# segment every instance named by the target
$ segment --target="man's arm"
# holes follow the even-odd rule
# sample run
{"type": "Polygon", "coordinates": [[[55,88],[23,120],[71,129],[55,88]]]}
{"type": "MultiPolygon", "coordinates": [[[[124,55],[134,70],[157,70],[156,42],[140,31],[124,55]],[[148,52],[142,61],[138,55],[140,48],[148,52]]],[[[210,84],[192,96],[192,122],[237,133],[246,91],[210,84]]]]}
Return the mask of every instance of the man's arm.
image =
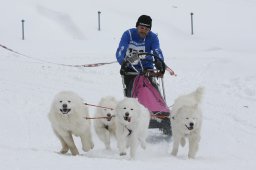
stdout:
{"type": "Polygon", "coordinates": [[[126,52],[130,41],[130,37],[128,31],[125,31],[122,36],[118,47],[116,53],[116,58],[119,64],[123,64],[122,63],[126,55],[126,52]]]}
{"type": "Polygon", "coordinates": [[[154,35],[153,40],[152,49],[154,54],[158,56],[159,59],[158,58],[155,62],[155,67],[163,74],[165,73],[165,69],[166,67],[164,63],[164,58],[162,52],[160,48],[159,40],[157,35],[154,35]],[[158,59],[162,60],[163,61],[158,61],[160,60],[158,59]]]}
{"type": "Polygon", "coordinates": [[[158,56],[160,59],[164,61],[164,56],[163,58],[162,49],[161,51],[159,40],[157,35],[154,35],[153,38],[152,49],[154,54],[158,56]]]}

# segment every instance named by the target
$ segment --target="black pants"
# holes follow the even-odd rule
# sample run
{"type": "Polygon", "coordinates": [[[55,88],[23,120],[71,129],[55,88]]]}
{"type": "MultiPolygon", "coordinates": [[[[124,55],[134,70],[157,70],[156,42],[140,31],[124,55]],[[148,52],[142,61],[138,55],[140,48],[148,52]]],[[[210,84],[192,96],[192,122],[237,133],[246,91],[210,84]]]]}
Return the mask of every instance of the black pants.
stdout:
{"type": "Polygon", "coordinates": [[[127,97],[132,97],[132,89],[134,80],[136,76],[137,75],[125,75],[123,76],[124,80],[124,83],[126,87],[124,90],[124,95],[127,97]]]}

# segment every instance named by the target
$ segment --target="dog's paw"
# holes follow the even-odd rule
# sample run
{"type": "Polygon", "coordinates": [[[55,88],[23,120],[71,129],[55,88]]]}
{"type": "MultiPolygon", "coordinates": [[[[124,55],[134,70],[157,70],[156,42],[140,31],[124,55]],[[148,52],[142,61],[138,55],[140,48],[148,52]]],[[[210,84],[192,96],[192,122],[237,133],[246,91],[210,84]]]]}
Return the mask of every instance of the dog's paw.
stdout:
{"type": "Polygon", "coordinates": [[[177,152],[171,152],[172,157],[173,156],[177,156],[177,152]]]}
{"type": "Polygon", "coordinates": [[[93,147],[89,146],[85,147],[82,148],[84,152],[86,152],[90,151],[93,147]]]}
{"type": "Polygon", "coordinates": [[[77,149],[69,149],[71,150],[71,154],[74,156],[79,155],[79,153],[77,149]]]}
{"type": "Polygon", "coordinates": [[[141,143],[142,150],[143,148],[145,151],[146,147],[146,144],[145,143],[141,143]]]}
{"type": "Polygon", "coordinates": [[[91,144],[91,149],[95,148],[94,147],[94,144],[92,142],[91,144]]]}
{"type": "Polygon", "coordinates": [[[188,154],[188,158],[191,159],[195,159],[195,154],[188,154]]]}
{"type": "Polygon", "coordinates": [[[63,150],[61,150],[60,152],[61,154],[65,154],[69,151],[63,150]]]}
{"type": "Polygon", "coordinates": [[[121,151],[120,156],[125,156],[126,154],[126,152],[122,152],[121,151]]]}
{"type": "Polygon", "coordinates": [[[66,154],[68,152],[69,148],[62,148],[60,151],[61,154],[66,154]]]}
{"type": "Polygon", "coordinates": [[[111,150],[111,149],[110,145],[106,145],[106,150],[111,150]]]}

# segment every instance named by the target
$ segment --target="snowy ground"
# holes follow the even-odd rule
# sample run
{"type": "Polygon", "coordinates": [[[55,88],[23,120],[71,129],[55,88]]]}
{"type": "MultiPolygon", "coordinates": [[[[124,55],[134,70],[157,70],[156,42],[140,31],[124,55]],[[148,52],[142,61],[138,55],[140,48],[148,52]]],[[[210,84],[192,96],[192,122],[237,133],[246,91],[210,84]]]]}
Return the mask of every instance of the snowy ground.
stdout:
{"type": "MultiPolygon", "coordinates": [[[[255,11],[256,1],[252,0],[196,0],[189,2],[182,0],[140,1],[130,0],[128,4],[124,1],[111,0],[104,2],[97,0],[78,0],[74,2],[56,0],[52,1],[48,0],[15,0],[5,1],[1,0],[0,13],[1,24],[0,31],[0,43],[27,56],[18,55],[0,47],[0,105],[2,109],[0,124],[0,169],[10,170],[17,169],[27,170],[31,169],[110,169],[114,170],[125,169],[198,169],[239,170],[243,169],[252,170],[256,168],[256,159],[255,155],[256,147],[256,91],[255,46],[256,36],[255,11]],[[166,63],[177,73],[178,77],[165,76],[165,83],[168,105],[171,105],[177,96],[193,91],[197,86],[204,86],[206,91],[202,106],[203,110],[203,121],[202,139],[196,160],[189,160],[186,155],[188,148],[181,149],[177,157],[171,157],[172,140],[167,140],[156,130],[150,130],[147,150],[138,149],[137,159],[133,161],[119,156],[113,139],[112,151],[107,151],[94,133],[93,138],[96,147],[86,154],[82,151],[79,139],[75,139],[81,155],[75,156],[58,154],[60,147],[59,142],[52,132],[47,116],[53,96],[61,90],[71,90],[80,94],[87,103],[97,104],[102,96],[113,95],[118,99],[122,99],[122,87],[118,63],[92,68],[80,68],[68,67],[51,63],[70,64],[84,64],[115,61],[115,53],[120,37],[124,30],[134,26],[139,15],[148,13],[153,19],[153,26],[152,30],[158,33],[166,63]],[[194,12],[195,30],[195,35],[190,36],[190,12],[194,12]],[[102,11],[101,18],[102,22],[101,31],[97,31],[97,10],[102,11]],[[25,41],[21,41],[21,19],[25,19],[25,41]]],[[[91,107],[89,112],[93,115],[95,108],[91,107]]]]}

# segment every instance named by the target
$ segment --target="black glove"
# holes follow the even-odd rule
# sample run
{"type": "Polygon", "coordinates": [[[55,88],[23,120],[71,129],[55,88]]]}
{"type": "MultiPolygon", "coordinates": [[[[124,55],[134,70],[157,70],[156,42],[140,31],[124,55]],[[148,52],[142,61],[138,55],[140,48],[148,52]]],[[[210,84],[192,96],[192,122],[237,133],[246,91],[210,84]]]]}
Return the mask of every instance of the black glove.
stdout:
{"type": "Polygon", "coordinates": [[[159,59],[158,58],[155,62],[155,66],[157,70],[158,69],[163,75],[165,72],[165,66],[164,62],[159,59]]]}
{"type": "Polygon", "coordinates": [[[129,66],[129,62],[125,60],[124,60],[121,66],[120,73],[122,75],[124,75],[127,70],[127,69],[129,66]]]}

